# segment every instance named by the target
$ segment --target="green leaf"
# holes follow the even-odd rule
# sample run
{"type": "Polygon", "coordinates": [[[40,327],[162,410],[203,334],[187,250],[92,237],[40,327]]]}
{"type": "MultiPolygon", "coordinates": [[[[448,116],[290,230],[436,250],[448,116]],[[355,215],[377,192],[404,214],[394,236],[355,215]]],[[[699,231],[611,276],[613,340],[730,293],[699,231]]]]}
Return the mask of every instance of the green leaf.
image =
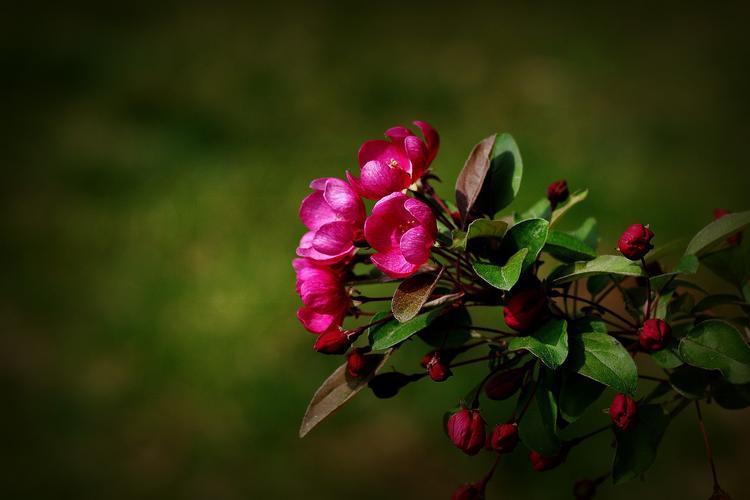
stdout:
{"type": "Polygon", "coordinates": [[[584,221],[580,227],[573,231],[569,231],[566,233],[585,243],[589,247],[593,249],[597,248],[599,241],[597,220],[591,216],[584,221]]]}
{"type": "Polygon", "coordinates": [[[395,318],[402,323],[408,321],[416,316],[427,301],[442,275],[444,268],[442,267],[436,272],[431,272],[416,274],[404,280],[398,287],[392,299],[391,305],[391,309],[395,318]]]}
{"type": "Polygon", "coordinates": [[[549,233],[543,250],[562,262],[568,263],[578,261],[586,261],[594,259],[597,256],[595,251],[577,238],[568,234],[559,231],[551,230],[549,233]]]}
{"type": "Polygon", "coordinates": [[[510,204],[515,198],[520,187],[523,169],[521,156],[516,143],[510,134],[504,133],[495,137],[490,159],[490,165],[480,192],[476,200],[475,209],[478,213],[487,215],[491,217],[510,204]]]}
{"type": "Polygon", "coordinates": [[[699,400],[706,398],[709,381],[709,376],[710,372],[687,365],[683,365],[672,371],[669,377],[669,381],[672,387],[680,394],[686,398],[699,400]]]}
{"type": "Polygon", "coordinates": [[[467,241],[476,238],[493,238],[502,239],[502,238],[506,231],[508,226],[507,222],[501,220],[477,219],[470,223],[467,233],[467,241]]]}
{"type": "Polygon", "coordinates": [[[520,277],[524,260],[528,252],[528,248],[522,248],[508,259],[508,261],[502,266],[495,264],[475,261],[472,266],[479,276],[492,286],[501,290],[508,291],[514,286],[520,277]]]}
{"type": "MultiPolygon", "coordinates": [[[[442,314],[444,308],[438,308],[422,313],[404,323],[400,323],[395,319],[370,328],[369,338],[371,346],[373,350],[383,350],[399,344],[425,328],[442,314]]],[[[377,315],[372,318],[374,322],[380,319],[377,315]]]]}
{"type": "Polygon", "coordinates": [[[678,354],[678,342],[673,338],[668,340],[665,346],[660,350],[651,352],[649,355],[659,366],[665,369],[674,369],[684,364],[678,354]]]}
{"type": "Polygon", "coordinates": [[[603,291],[612,281],[616,277],[613,275],[601,274],[599,275],[592,275],[588,278],[586,283],[587,291],[593,296],[598,294],[603,291]]]}
{"type": "Polygon", "coordinates": [[[514,351],[524,349],[529,351],[540,359],[544,364],[550,368],[555,369],[562,365],[568,354],[568,345],[567,324],[565,320],[550,320],[537,329],[533,334],[525,336],[518,336],[511,339],[508,345],[508,351],[514,351]]]}
{"type": "Polygon", "coordinates": [[[500,254],[509,257],[515,254],[523,248],[527,248],[528,252],[524,260],[524,269],[532,265],[543,247],[547,239],[549,223],[543,219],[529,219],[521,222],[512,227],[505,235],[500,250],[500,254]]]}
{"type": "Polygon", "coordinates": [[[307,408],[299,430],[299,437],[302,438],[321,422],[348,401],[362,389],[367,386],[368,382],[385,363],[391,352],[383,354],[370,353],[365,356],[372,356],[377,364],[376,367],[368,377],[356,379],[349,376],[347,370],[347,362],[341,365],[327,378],[315,393],[307,408]]]}
{"type": "Polygon", "coordinates": [[[563,377],[560,395],[559,408],[560,413],[566,421],[572,423],[582,416],[587,409],[598,400],[605,388],[605,386],[597,382],[573,372],[565,371],[563,377]]]}
{"type": "Polygon", "coordinates": [[[699,265],[699,261],[697,257],[693,255],[685,255],[680,258],[678,263],[672,271],[670,272],[650,277],[652,288],[659,291],[664,285],[672,280],[674,276],[682,274],[693,274],[697,272],[699,265]]]}
{"type": "Polygon", "coordinates": [[[717,294],[707,296],[700,300],[692,309],[692,313],[695,314],[718,307],[728,305],[739,305],[744,303],[743,299],[733,294],[717,294]]]}
{"type": "Polygon", "coordinates": [[[527,210],[521,214],[517,221],[533,218],[543,218],[549,221],[551,214],[551,205],[548,199],[545,197],[539,200],[527,210]]]}
{"type": "Polygon", "coordinates": [[[732,410],[743,409],[750,406],[750,384],[734,385],[724,381],[720,381],[712,387],[711,392],[714,399],[721,407],[732,410]]]}
{"type": "Polygon", "coordinates": [[[568,270],[564,275],[557,278],[553,281],[554,285],[570,282],[585,277],[606,274],[612,274],[620,276],[645,276],[640,263],[631,261],[625,257],[613,255],[603,255],[587,262],[577,262],[570,265],[568,270]]]}
{"type": "Polygon", "coordinates": [[[750,224],[750,211],[744,211],[746,212],[732,213],[715,220],[699,231],[689,243],[685,252],[687,255],[698,255],[710,248],[714,244],[720,242],[750,224]]]}
{"type": "Polygon", "coordinates": [[[617,446],[613,469],[613,484],[620,484],[639,476],[648,470],[655,460],[658,447],[669,424],[670,420],[660,405],[646,405],[639,407],[638,423],[635,428],[625,431],[615,430],[617,446]]]}
{"type": "Polygon", "coordinates": [[[556,208],[552,213],[550,221],[550,227],[554,226],[572,207],[585,200],[588,194],[588,189],[579,190],[571,194],[567,200],[561,205],[556,208]]]}
{"type": "Polygon", "coordinates": [[[655,318],[664,320],[668,320],[667,316],[668,316],[670,302],[675,292],[674,290],[669,290],[669,291],[662,293],[658,298],[657,306],[655,312],[655,318]]]}
{"type": "Polygon", "coordinates": [[[701,262],[716,275],[730,283],[740,287],[750,279],[750,257],[746,248],[735,246],[706,254],[701,257],[701,262]]]}
{"type": "MultiPolygon", "coordinates": [[[[531,449],[548,456],[556,454],[562,445],[557,435],[557,415],[558,411],[555,396],[554,377],[553,373],[541,367],[536,389],[533,394],[533,398],[519,424],[519,436],[524,445],[531,449]]],[[[534,389],[531,387],[527,387],[524,395],[519,398],[519,405],[524,404],[529,396],[529,391],[534,389]]]]}
{"type": "Polygon", "coordinates": [[[450,348],[459,347],[465,344],[471,337],[471,317],[468,311],[464,306],[458,308],[450,309],[447,313],[439,317],[430,324],[424,329],[418,333],[419,337],[426,343],[434,347],[443,348],[450,348]]]}
{"type": "Polygon", "coordinates": [[[613,337],[607,334],[592,332],[570,335],[570,353],[568,362],[571,370],[611,387],[620,392],[632,395],[636,393],[638,378],[636,366],[627,350],[613,337]]]}
{"type": "Polygon", "coordinates": [[[720,320],[711,319],[698,324],[680,341],[679,350],[680,357],[688,364],[701,368],[719,370],[730,383],[737,384],[750,383],[750,349],[741,334],[730,324],[720,320]]]}

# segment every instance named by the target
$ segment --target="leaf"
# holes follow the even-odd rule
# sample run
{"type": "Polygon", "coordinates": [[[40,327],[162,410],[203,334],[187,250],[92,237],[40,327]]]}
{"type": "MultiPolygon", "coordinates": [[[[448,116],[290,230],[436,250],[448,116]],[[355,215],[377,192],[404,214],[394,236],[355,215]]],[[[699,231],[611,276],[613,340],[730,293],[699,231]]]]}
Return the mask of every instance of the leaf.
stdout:
{"type": "Polygon", "coordinates": [[[678,263],[672,271],[670,272],[650,277],[651,284],[653,289],[659,290],[667,283],[672,280],[674,276],[682,274],[693,274],[697,272],[699,265],[699,261],[697,257],[693,255],[685,255],[680,258],[678,263]]]}
{"type": "Polygon", "coordinates": [[[635,428],[625,431],[615,430],[617,446],[613,469],[613,484],[619,484],[635,478],[647,471],[655,460],[658,447],[669,424],[670,420],[660,405],[644,405],[639,408],[638,422],[635,428]]]}
{"type": "Polygon", "coordinates": [[[750,224],[750,210],[743,212],[728,214],[710,223],[700,230],[688,244],[685,254],[690,255],[699,255],[714,244],[723,240],[750,224]]]}
{"type": "Polygon", "coordinates": [[[679,350],[680,357],[688,364],[701,368],[719,370],[730,383],[737,384],[750,383],[750,349],[740,333],[730,324],[720,320],[712,319],[699,323],[680,341],[679,350]]]}
{"type": "Polygon", "coordinates": [[[495,264],[476,261],[471,265],[477,274],[489,284],[498,289],[508,291],[514,286],[520,277],[524,260],[528,252],[528,248],[522,248],[508,259],[508,260],[503,266],[495,264]]]}
{"type": "Polygon", "coordinates": [[[399,285],[392,299],[391,308],[394,316],[399,322],[403,323],[415,317],[427,301],[437,284],[445,268],[441,267],[436,273],[430,272],[417,274],[406,279],[399,285]]]}
{"type": "Polygon", "coordinates": [[[520,187],[523,169],[521,156],[516,143],[511,134],[503,133],[495,137],[490,159],[490,165],[474,207],[475,212],[492,217],[512,202],[517,194],[520,187]]]}
{"type": "Polygon", "coordinates": [[[663,293],[658,297],[657,307],[656,308],[654,317],[669,322],[667,317],[668,315],[670,302],[675,292],[674,290],[670,290],[663,293]]]}
{"type": "Polygon", "coordinates": [[[418,333],[419,337],[426,343],[434,347],[443,348],[450,348],[462,346],[471,338],[471,317],[465,306],[449,310],[449,311],[435,320],[423,330],[418,333]]]}
{"type": "Polygon", "coordinates": [[[355,379],[349,376],[347,372],[347,362],[340,366],[328,377],[316,391],[305,412],[299,431],[299,437],[302,438],[306,435],[316,426],[348,401],[362,389],[367,386],[368,382],[385,363],[391,353],[381,354],[370,353],[366,355],[381,358],[373,372],[367,378],[355,379]]]}
{"type": "Polygon", "coordinates": [[[524,349],[529,351],[541,360],[544,364],[550,368],[555,369],[562,365],[568,355],[568,345],[567,324],[565,320],[550,320],[544,324],[535,331],[531,335],[514,337],[509,341],[508,350],[513,351],[524,349]]]}
{"type": "Polygon", "coordinates": [[[552,283],[555,285],[573,281],[584,277],[605,274],[612,274],[620,276],[645,276],[640,263],[631,261],[625,257],[613,255],[603,255],[587,262],[578,262],[571,264],[567,273],[555,279],[552,283]]]}
{"type": "Polygon", "coordinates": [[[475,145],[465,163],[457,179],[455,188],[456,192],[456,205],[459,211],[461,218],[465,225],[468,214],[473,207],[481,190],[490,167],[491,158],[490,158],[497,135],[494,134],[485,138],[476,145],[475,145]]]}
{"type": "Polygon", "coordinates": [[[570,336],[570,353],[568,362],[571,370],[611,387],[620,392],[632,395],[636,393],[638,378],[636,366],[627,350],[613,337],[607,334],[592,332],[584,332],[570,336]]]}
{"type": "Polygon", "coordinates": [[[524,247],[528,249],[523,265],[524,269],[532,265],[546,242],[549,224],[545,219],[529,219],[521,222],[512,227],[505,235],[500,248],[500,254],[509,257],[515,254],[524,247]]]}
{"type": "Polygon", "coordinates": [[[550,221],[550,227],[554,226],[572,207],[585,200],[588,194],[588,189],[578,190],[570,195],[566,202],[556,208],[552,213],[550,221]]]}
{"type": "Polygon", "coordinates": [[[616,277],[605,274],[600,274],[598,275],[593,275],[588,278],[586,283],[587,291],[593,296],[598,294],[604,290],[612,281],[616,277]]]}
{"type": "Polygon", "coordinates": [[[750,404],[750,384],[736,385],[727,383],[726,381],[720,381],[712,387],[711,392],[714,399],[722,408],[733,410],[747,408],[750,404]]]}
{"type": "Polygon", "coordinates": [[[478,219],[470,223],[467,233],[467,241],[476,238],[496,238],[501,239],[505,233],[508,226],[507,222],[500,220],[478,219]]]}
{"type": "Polygon", "coordinates": [[[527,210],[519,216],[518,221],[533,218],[543,218],[549,221],[551,214],[551,205],[548,199],[545,197],[539,200],[527,210]]]}
{"type": "Polygon", "coordinates": [[[739,305],[744,303],[743,299],[735,295],[729,294],[717,294],[707,296],[700,300],[692,309],[692,313],[694,314],[715,308],[716,307],[728,305],[739,305]]]}
{"type": "MultiPolygon", "coordinates": [[[[519,437],[525,446],[542,454],[548,456],[556,454],[562,445],[557,435],[557,415],[558,411],[555,396],[554,377],[553,373],[541,367],[536,389],[533,394],[533,398],[519,424],[519,437]]],[[[526,388],[526,394],[518,398],[519,405],[524,404],[528,399],[529,390],[534,389],[530,386],[526,388]]]]}
{"type": "Polygon", "coordinates": [[[750,257],[746,248],[734,246],[706,254],[701,257],[701,262],[716,275],[732,284],[740,287],[750,279],[750,257]]]}
{"type": "MultiPolygon", "coordinates": [[[[685,364],[680,358],[678,354],[678,349],[679,343],[673,338],[668,340],[664,347],[657,351],[650,352],[649,355],[661,368],[668,369],[673,369],[685,364]]],[[[673,335],[675,332],[673,329],[673,335]]]]}
{"type": "Polygon", "coordinates": [[[574,372],[565,371],[563,377],[559,401],[559,410],[564,419],[571,423],[580,418],[589,407],[598,400],[606,386],[574,372]]]}
{"type": "Polygon", "coordinates": [[[684,365],[672,371],[669,377],[669,381],[674,390],[686,398],[698,400],[706,398],[707,392],[707,388],[709,384],[709,372],[688,365],[684,365]]]}
{"type": "MultiPolygon", "coordinates": [[[[370,328],[369,339],[372,350],[383,350],[394,346],[404,341],[425,328],[434,321],[444,312],[442,308],[436,308],[429,311],[419,314],[407,322],[401,323],[394,319],[370,328]]],[[[378,318],[378,314],[372,319],[378,318]]]]}
{"type": "Polygon", "coordinates": [[[549,233],[543,250],[562,262],[568,263],[578,261],[587,261],[596,258],[596,252],[584,243],[575,237],[559,231],[551,230],[549,233]]]}
{"type": "Polygon", "coordinates": [[[584,221],[580,227],[573,231],[569,231],[566,233],[585,243],[589,247],[593,249],[597,248],[599,240],[598,231],[598,227],[596,219],[591,216],[584,221]]]}

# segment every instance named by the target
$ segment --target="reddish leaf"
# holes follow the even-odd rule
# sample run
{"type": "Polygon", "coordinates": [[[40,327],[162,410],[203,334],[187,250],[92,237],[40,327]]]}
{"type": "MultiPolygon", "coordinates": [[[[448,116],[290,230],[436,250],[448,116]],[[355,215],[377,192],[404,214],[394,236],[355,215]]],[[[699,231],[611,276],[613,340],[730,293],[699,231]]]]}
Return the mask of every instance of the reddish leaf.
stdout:
{"type": "Polygon", "coordinates": [[[480,141],[472,150],[465,164],[456,181],[456,204],[459,210],[463,224],[465,227],[468,214],[474,205],[481,190],[486,176],[489,170],[491,161],[491,155],[496,137],[496,133],[480,141]]]}
{"type": "Polygon", "coordinates": [[[430,272],[417,274],[405,280],[400,284],[393,297],[391,305],[391,309],[395,318],[402,323],[414,318],[419,312],[427,301],[442,274],[444,268],[441,267],[437,273],[430,272]]]}

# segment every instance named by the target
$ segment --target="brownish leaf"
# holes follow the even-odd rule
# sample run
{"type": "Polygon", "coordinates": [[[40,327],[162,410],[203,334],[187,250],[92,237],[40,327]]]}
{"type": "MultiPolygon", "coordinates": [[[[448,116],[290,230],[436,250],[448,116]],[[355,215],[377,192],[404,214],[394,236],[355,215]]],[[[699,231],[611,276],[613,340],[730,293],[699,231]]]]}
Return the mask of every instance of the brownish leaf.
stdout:
{"type": "Polygon", "coordinates": [[[408,321],[417,315],[431,294],[443,272],[442,266],[436,273],[433,272],[417,274],[405,280],[400,284],[393,297],[391,305],[391,309],[395,318],[402,323],[408,321]]]}
{"type": "Polygon", "coordinates": [[[456,181],[456,204],[459,210],[463,224],[465,227],[468,214],[475,203],[480,192],[491,163],[491,155],[496,137],[495,133],[479,142],[472,150],[465,164],[456,181]]]}

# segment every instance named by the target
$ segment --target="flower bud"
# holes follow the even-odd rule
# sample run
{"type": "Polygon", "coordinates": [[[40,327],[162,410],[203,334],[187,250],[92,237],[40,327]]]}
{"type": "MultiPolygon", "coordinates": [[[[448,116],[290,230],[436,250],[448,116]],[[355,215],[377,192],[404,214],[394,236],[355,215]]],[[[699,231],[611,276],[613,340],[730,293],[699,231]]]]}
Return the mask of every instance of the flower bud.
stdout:
{"type": "Polygon", "coordinates": [[[505,306],[503,309],[503,313],[506,324],[511,328],[518,331],[524,331],[528,330],[539,323],[548,316],[547,297],[541,288],[534,287],[522,290],[511,295],[506,300],[505,306]]]}
{"type": "Polygon", "coordinates": [[[400,389],[412,381],[412,377],[402,373],[394,371],[391,372],[381,373],[372,378],[368,385],[376,397],[383,399],[387,399],[397,395],[400,389]]]}
{"type": "Polygon", "coordinates": [[[472,483],[467,483],[460,486],[451,496],[451,500],[483,500],[485,496],[484,492],[486,483],[483,481],[472,483]]]}
{"type": "Polygon", "coordinates": [[[563,453],[551,456],[544,456],[533,450],[530,451],[528,456],[534,470],[538,472],[549,470],[555,468],[563,462],[565,457],[563,453]]]}
{"type": "Polygon", "coordinates": [[[613,423],[618,428],[623,431],[626,431],[632,428],[637,422],[638,409],[635,401],[629,396],[621,393],[617,393],[614,398],[609,409],[609,413],[613,423]]]}
{"type": "Polygon", "coordinates": [[[671,333],[671,327],[664,321],[660,319],[646,319],[639,331],[639,342],[642,348],[651,351],[656,351],[663,348],[671,333]]]}
{"type": "Polygon", "coordinates": [[[650,229],[642,224],[633,224],[627,228],[620,238],[618,244],[618,248],[622,255],[631,260],[639,260],[645,256],[653,247],[650,242],[655,235],[650,229]]]}
{"type": "Polygon", "coordinates": [[[367,349],[363,348],[354,348],[347,356],[347,372],[351,378],[364,378],[370,374],[374,367],[373,361],[376,357],[368,356],[366,355],[367,349]]]}
{"type": "Polygon", "coordinates": [[[433,381],[440,382],[445,380],[451,376],[452,372],[447,363],[447,356],[441,351],[436,350],[427,353],[421,360],[421,366],[427,369],[428,374],[433,381]]]}
{"type": "Polygon", "coordinates": [[[518,443],[519,438],[518,433],[518,428],[516,423],[504,423],[496,426],[493,431],[490,438],[490,447],[495,451],[499,453],[508,453],[512,452],[518,443]]]}
{"type": "MultiPolygon", "coordinates": [[[[737,232],[726,239],[727,243],[731,246],[740,246],[742,239],[742,232],[737,232]]],[[[725,209],[714,209],[713,214],[714,212],[714,220],[717,220],[731,213],[725,209]]]]}
{"type": "Polygon", "coordinates": [[[557,180],[548,186],[547,191],[547,197],[550,203],[553,210],[555,209],[558,204],[563,202],[568,199],[569,193],[567,182],[564,180],[557,180]]]}
{"type": "Polygon", "coordinates": [[[320,334],[317,338],[314,344],[314,349],[318,352],[326,354],[343,354],[348,350],[352,342],[347,332],[336,327],[320,334]]]}
{"type": "Polygon", "coordinates": [[[478,453],[485,444],[485,423],[478,410],[471,410],[463,408],[450,416],[447,423],[447,431],[450,438],[457,447],[469,455],[474,455],[478,453]]]}
{"type": "Polygon", "coordinates": [[[519,368],[501,372],[495,375],[488,380],[484,388],[486,396],[490,399],[495,400],[504,400],[510,397],[518,391],[522,383],[525,370],[522,368],[519,368]]]}

